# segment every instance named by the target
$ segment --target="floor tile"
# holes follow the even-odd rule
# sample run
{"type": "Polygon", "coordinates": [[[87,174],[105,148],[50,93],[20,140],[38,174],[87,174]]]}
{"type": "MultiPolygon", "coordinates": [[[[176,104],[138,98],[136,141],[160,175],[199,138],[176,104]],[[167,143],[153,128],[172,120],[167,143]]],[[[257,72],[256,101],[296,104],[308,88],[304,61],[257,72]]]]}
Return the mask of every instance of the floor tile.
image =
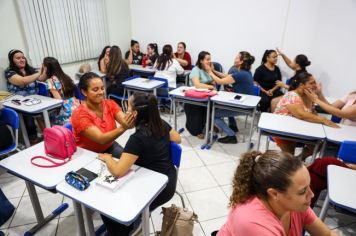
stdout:
{"type": "MultiPolygon", "coordinates": [[[[16,208],[17,208],[21,199],[21,197],[17,198],[12,198],[8,200],[12,203],[11,204],[15,207],[15,211],[16,213],[16,208]]],[[[14,214],[8,219],[8,221],[4,223],[4,224],[0,226],[0,229],[4,229],[8,228],[12,220],[13,220],[14,214]]]]}
{"type": "Polygon", "coordinates": [[[205,167],[195,167],[197,168],[192,168],[179,171],[179,180],[181,183],[185,192],[189,192],[218,186],[218,184],[211,174],[210,173],[205,167]]]}
{"type": "Polygon", "coordinates": [[[204,166],[204,164],[199,157],[199,156],[195,151],[191,149],[192,150],[184,151],[182,153],[180,170],[184,169],[188,169],[191,168],[204,166]]]}
{"type": "Polygon", "coordinates": [[[212,219],[217,218],[223,217],[227,215],[228,211],[227,204],[228,206],[228,199],[219,186],[215,188],[209,189],[188,193],[187,192],[187,197],[194,211],[198,216],[200,221],[204,221],[212,219]]]}
{"type": "Polygon", "coordinates": [[[219,146],[217,145],[213,145],[213,146],[210,150],[206,150],[196,149],[196,151],[199,156],[204,163],[205,165],[218,164],[216,163],[230,162],[233,160],[231,156],[229,154],[225,153],[223,149],[219,146]]]}
{"type": "MultiPolygon", "coordinates": [[[[38,231],[37,231],[35,235],[38,236],[54,236],[56,235],[58,219],[53,219],[53,220],[44,226],[38,231]]],[[[25,224],[27,225],[23,225],[10,228],[7,231],[7,235],[10,236],[23,236],[25,232],[31,229],[36,224],[25,224]]]]}
{"type": "Polygon", "coordinates": [[[221,218],[211,219],[213,220],[201,221],[200,223],[205,234],[205,235],[210,236],[212,232],[213,232],[220,229],[222,225],[226,222],[226,218],[228,217],[219,217],[221,218]]]}
{"type": "Polygon", "coordinates": [[[19,178],[15,177],[10,177],[8,178],[0,178],[0,187],[8,199],[22,197],[26,188],[25,181],[19,178]]]}
{"type": "Polygon", "coordinates": [[[235,171],[237,166],[236,162],[227,162],[218,164],[214,165],[211,165],[207,166],[210,172],[218,183],[220,185],[224,185],[231,184],[234,174],[235,171]]]}

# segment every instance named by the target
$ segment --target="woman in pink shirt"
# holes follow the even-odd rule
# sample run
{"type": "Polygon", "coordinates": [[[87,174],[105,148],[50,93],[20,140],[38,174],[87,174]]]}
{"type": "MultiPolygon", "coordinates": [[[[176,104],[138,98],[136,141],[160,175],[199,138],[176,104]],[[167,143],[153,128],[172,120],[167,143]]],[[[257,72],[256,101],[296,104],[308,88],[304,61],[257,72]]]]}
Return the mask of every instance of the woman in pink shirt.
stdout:
{"type": "Polygon", "coordinates": [[[308,170],[301,161],[288,153],[277,151],[268,151],[262,154],[256,151],[244,154],[236,171],[233,180],[233,192],[230,198],[230,211],[226,222],[218,232],[217,236],[253,236],[257,235],[270,236],[301,236],[304,229],[312,235],[324,236],[322,235],[339,235],[330,230],[315,214],[310,207],[311,198],[313,197],[313,193],[309,187],[310,181],[308,170]]]}

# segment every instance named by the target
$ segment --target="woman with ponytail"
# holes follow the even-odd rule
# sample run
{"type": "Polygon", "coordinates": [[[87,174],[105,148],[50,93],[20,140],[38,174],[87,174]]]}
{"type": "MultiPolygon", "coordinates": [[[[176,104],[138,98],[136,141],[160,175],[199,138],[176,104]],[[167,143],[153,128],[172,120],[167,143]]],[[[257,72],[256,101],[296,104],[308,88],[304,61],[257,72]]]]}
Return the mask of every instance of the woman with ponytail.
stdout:
{"type": "Polygon", "coordinates": [[[146,65],[152,66],[154,65],[156,61],[159,56],[158,49],[158,45],[155,43],[150,43],[149,45],[148,43],[147,49],[147,53],[146,57],[147,55],[146,65]]]}
{"type": "Polygon", "coordinates": [[[184,73],[184,70],[176,59],[173,58],[173,50],[171,45],[164,45],[163,50],[162,48],[162,53],[158,58],[155,64],[156,72],[154,76],[156,77],[163,78],[168,80],[168,87],[171,88],[175,88],[177,87],[176,82],[177,75],[184,73]]]}
{"type": "MultiPolygon", "coordinates": [[[[248,51],[242,51],[236,56],[234,64],[236,66],[236,70],[234,73],[227,75],[222,75],[222,78],[218,77],[211,70],[208,74],[212,77],[216,84],[223,85],[231,84],[234,92],[236,93],[253,95],[253,81],[252,74],[250,71],[251,67],[255,60],[254,56],[252,56],[248,51]]],[[[237,139],[234,132],[224,121],[224,117],[230,117],[234,118],[239,113],[227,110],[217,109],[215,115],[215,123],[217,127],[227,134],[227,136],[218,139],[218,142],[225,143],[237,143],[237,139]]]]}
{"type": "Polygon", "coordinates": [[[268,112],[270,109],[270,103],[273,98],[283,95],[283,94],[280,90],[280,86],[277,82],[282,80],[281,73],[279,67],[275,64],[277,64],[278,56],[276,50],[266,50],[263,56],[261,65],[255,70],[254,81],[259,85],[261,89],[261,93],[260,110],[263,112],[268,112]]]}
{"type": "Polygon", "coordinates": [[[216,235],[221,236],[246,235],[281,236],[298,236],[303,235],[303,229],[313,235],[338,235],[333,232],[318,218],[310,207],[311,198],[313,197],[313,193],[309,187],[310,181],[308,170],[301,161],[288,153],[276,151],[267,151],[263,153],[253,151],[249,153],[244,154],[236,171],[233,178],[233,191],[231,196],[229,205],[231,208],[226,222],[216,235]]]}
{"type": "MultiPolygon", "coordinates": [[[[110,154],[99,154],[99,158],[105,162],[112,175],[120,177],[125,175],[133,164],[164,174],[168,177],[168,182],[165,188],[155,199],[150,206],[150,211],[167,202],[173,197],[176,187],[176,183],[177,175],[176,170],[170,158],[170,141],[181,143],[180,135],[167,123],[160,118],[156,97],[151,94],[139,93],[135,93],[129,98],[128,107],[128,112],[133,113],[136,118],[135,123],[136,131],[130,137],[119,160],[115,161],[110,154]]],[[[107,217],[102,215],[103,221],[110,236],[119,235],[133,235],[134,223],[128,226],[118,223],[107,217]]]]}

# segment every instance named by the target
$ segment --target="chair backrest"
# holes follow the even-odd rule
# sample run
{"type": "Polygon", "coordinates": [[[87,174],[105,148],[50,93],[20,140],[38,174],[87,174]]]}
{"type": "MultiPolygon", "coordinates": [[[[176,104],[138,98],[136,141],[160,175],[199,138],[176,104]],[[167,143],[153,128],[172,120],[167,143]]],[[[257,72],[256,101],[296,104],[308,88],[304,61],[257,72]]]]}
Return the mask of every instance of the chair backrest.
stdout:
{"type": "Polygon", "coordinates": [[[151,77],[147,77],[149,78],[147,79],[160,81],[164,82],[163,86],[159,87],[161,88],[165,88],[168,89],[168,80],[164,78],[155,77],[153,76],[149,76],[151,77]]]}
{"type": "Polygon", "coordinates": [[[48,87],[46,83],[44,82],[37,81],[38,91],[38,95],[44,96],[48,97],[49,95],[48,87]]]}
{"type": "Polygon", "coordinates": [[[214,70],[215,70],[219,72],[223,72],[223,68],[221,64],[217,62],[213,62],[214,70]]]}
{"type": "Polygon", "coordinates": [[[351,163],[356,163],[356,141],[343,141],[341,144],[338,154],[338,158],[342,159],[344,162],[351,163]]]}
{"type": "Polygon", "coordinates": [[[66,123],[62,126],[68,129],[72,132],[73,132],[72,126],[71,122],[68,122],[66,123]]]}
{"type": "Polygon", "coordinates": [[[130,77],[125,80],[127,81],[141,77],[138,75],[134,75],[130,77]]]}
{"type": "Polygon", "coordinates": [[[260,89],[261,91],[260,86],[257,85],[253,85],[253,95],[258,96],[260,96],[260,89]]]}
{"type": "Polygon", "coordinates": [[[79,89],[78,85],[75,86],[75,92],[74,90],[75,94],[75,97],[81,101],[85,100],[85,96],[81,93],[80,88],[79,89]]]}
{"type": "Polygon", "coordinates": [[[332,115],[331,120],[332,121],[335,123],[341,123],[339,122],[343,119],[337,116],[332,115]]]}
{"type": "Polygon", "coordinates": [[[16,111],[10,108],[6,108],[1,109],[0,113],[0,117],[3,122],[10,126],[14,129],[19,129],[19,117],[16,111]]]}
{"type": "Polygon", "coordinates": [[[173,165],[178,169],[180,166],[181,159],[182,149],[179,145],[174,142],[171,141],[170,144],[170,155],[173,165]]]}

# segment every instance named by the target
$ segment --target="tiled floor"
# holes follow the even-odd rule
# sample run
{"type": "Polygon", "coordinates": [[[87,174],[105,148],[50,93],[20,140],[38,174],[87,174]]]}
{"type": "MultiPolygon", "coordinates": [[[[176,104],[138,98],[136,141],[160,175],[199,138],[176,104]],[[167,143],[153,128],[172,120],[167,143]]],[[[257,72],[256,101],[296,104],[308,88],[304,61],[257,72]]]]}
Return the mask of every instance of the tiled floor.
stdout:
{"type": "MultiPolygon", "coordinates": [[[[183,194],[187,207],[195,212],[199,218],[199,223],[196,223],[194,229],[194,235],[198,236],[209,235],[213,231],[219,229],[224,222],[228,213],[227,205],[229,196],[231,192],[231,180],[234,171],[238,163],[240,154],[246,150],[246,143],[239,143],[234,145],[215,143],[211,150],[201,150],[200,146],[203,141],[191,136],[186,130],[182,135],[183,140],[182,144],[183,152],[181,167],[179,173],[178,191],[183,194]]],[[[33,226],[36,221],[30,200],[25,185],[24,181],[6,173],[0,174],[0,186],[6,195],[17,208],[15,213],[5,225],[1,226],[1,230],[7,235],[21,235],[33,226]]],[[[62,236],[77,235],[71,200],[59,194],[53,194],[41,189],[37,188],[38,193],[43,211],[47,214],[57,207],[62,202],[66,202],[71,206],[67,210],[58,217],[53,220],[36,234],[45,236],[54,235],[62,236]]],[[[326,223],[332,228],[336,228],[344,235],[356,235],[356,217],[344,215],[330,209],[328,213],[329,218],[326,219],[326,223]]],[[[152,218],[151,231],[160,229],[162,220],[159,208],[152,213],[152,218]]],[[[181,207],[180,199],[175,195],[173,199],[164,206],[169,206],[173,203],[181,207]]],[[[128,132],[117,140],[122,144],[126,142],[130,132],[128,132]]],[[[184,126],[185,116],[181,115],[178,120],[178,124],[180,128],[184,126]]],[[[94,214],[94,223],[96,226],[101,224],[100,216],[94,214]]],[[[255,131],[252,142],[256,142],[257,135],[255,131]]],[[[270,144],[270,149],[276,149],[275,144],[270,144]]],[[[238,139],[242,142],[242,135],[239,134],[238,139]]],[[[315,207],[316,212],[320,211],[320,207],[315,207]]],[[[240,130],[240,133],[247,132],[246,130],[240,130]]],[[[262,147],[265,142],[265,139],[262,139],[262,147]]],[[[322,200],[317,204],[321,206],[322,200]]],[[[168,116],[163,117],[168,120],[168,116]]]]}

